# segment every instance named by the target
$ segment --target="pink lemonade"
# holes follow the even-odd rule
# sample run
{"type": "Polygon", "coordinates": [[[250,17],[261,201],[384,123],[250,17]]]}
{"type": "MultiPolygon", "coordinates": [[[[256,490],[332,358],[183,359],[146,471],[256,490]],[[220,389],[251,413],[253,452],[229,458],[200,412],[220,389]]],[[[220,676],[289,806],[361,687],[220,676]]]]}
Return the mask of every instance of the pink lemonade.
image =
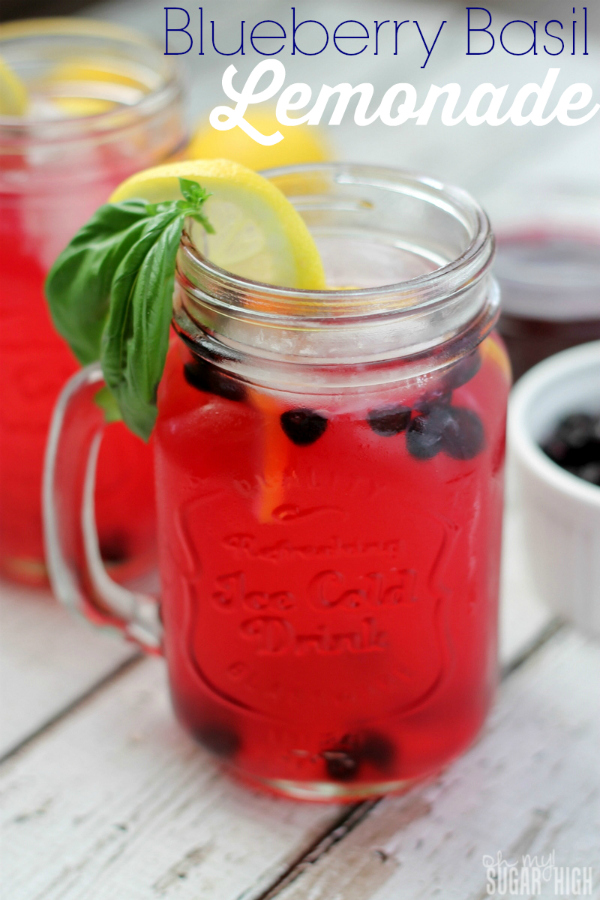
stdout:
{"type": "Polygon", "coordinates": [[[340,396],[291,398],[246,387],[178,346],[172,346],[159,398],[159,419],[154,438],[163,594],[162,611],[174,706],[186,727],[242,777],[279,791],[310,795],[312,784],[331,783],[331,796],[358,797],[371,791],[374,783],[396,788],[436,772],[475,738],[490,705],[496,678],[496,625],[504,447],[504,413],[509,382],[507,357],[494,335],[463,361],[415,386],[397,384],[352,404],[340,396]],[[441,443],[439,437],[449,419],[453,424],[441,443]]]}
{"type": "MultiPolygon", "coordinates": [[[[46,20],[35,35],[26,24],[12,23],[0,51],[31,87],[31,116],[0,120],[0,390],[2,397],[0,412],[0,572],[9,578],[32,583],[46,582],[40,501],[43,460],[50,415],[60,390],[79,365],[64,341],[54,332],[44,296],[44,281],[51,264],[79,228],[123,179],[142,168],[158,163],[176,150],[182,141],[179,91],[157,50],[141,38],[139,44],[110,25],[46,20]],[[116,59],[125,72],[109,77],[116,59]],[[35,41],[35,62],[30,60],[35,41]]],[[[154,554],[154,524],[151,452],[121,424],[109,430],[101,448],[96,501],[101,552],[112,571],[124,577],[148,566],[154,554]]]]}
{"type": "Polygon", "coordinates": [[[493,330],[499,314],[499,292],[491,273],[494,244],[487,216],[465,192],[402,171],[334,163],[275,170],[267,174],[303,215],[321,255],[329,290],[287,288],[246,279],[208,261],[184,230],[177,258],[171,340],[157,398],[158,414],[152,435],[161,597],[109,593],[84,550],[80,523],[89,514],[82,483],[83,463],[104,423],[92,399],[104,382],[98,366],[76,377],[57,408],[46,499],[50,568],[56,595],[95,621],[119,626],[149,652],[165,653],[174,708],[182,725],[238,778],[264,790],[300,799],[342,802],[403,790],[441,770],[476,738],[492,701],[497,677],[497,618],[502,516],[505,424],[510,368],[504,346],[493,330]],[[69,465],[74,444],[78,466],[69,465]]]}
{"type": "MultiPolygon", "coordinates": [[[[0,482],[2,486],[2,502],[0,506],[0,572],[9,577],[34,583],[45,580],[40,499],[43,461],[50,416],[60,390],[79,366],[67,345],[53,329],[44,296],[43,286],[47,270],[27,251],[31,243],[23,227],[20,199],[9,205],[4,195],[0,232],[0,389],[3,399],[0,415],[0,482]]],[[[153,544],[153,508],[151,455],[147,447],[120,424],[108,431],[102,446],[96,499],[101,550],[107,563],[121,565],[136,558],[144,565],[143,557],[151,552],[153,544]]],[[[105,199],[126,174],[115,173],[111,180],[108,176],[90,192],[88,209],[82,221],[105,199]]],[[[60,202],[55,197],[50,199],[53,216],[60,213],[60,202]]],[[[70,232],[63,235],[62,246],[72,236],[70,232]]]]}

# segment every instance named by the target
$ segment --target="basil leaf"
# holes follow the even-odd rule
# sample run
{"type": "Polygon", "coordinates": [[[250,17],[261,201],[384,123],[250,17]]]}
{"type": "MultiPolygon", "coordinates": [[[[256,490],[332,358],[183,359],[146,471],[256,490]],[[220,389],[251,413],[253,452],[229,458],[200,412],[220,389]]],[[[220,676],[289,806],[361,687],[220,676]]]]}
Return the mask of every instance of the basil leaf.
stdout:
{"type": "Polygon", "coordinates": [[[204,214],[200,212],[200,208],[211,195],[196,182],[187,179],[179,178],[180,188],[185,200],[178,202],[178,207],[188,216],[193,218],[202,225],[207,233],[215,234],[214,229],[204,214]]]}
{"type": "Polygon", "coordinates": [[[100,359],[107,388],[99,392],[96,399],[111,420],[120,414],[128,427],[143,438],[148,439],[156,417],[156,394],[164,368],[169,336],[176,257],[186,216],[194,217],[211,233],[213,229],[201,210],[210,194],[194,181],[179,179],[183,199],[150,203],[140,199],[102,206],[79,232],[55,262],[46,280],[46,292],[54,324],[83,365],[100,359]]]}
{"type": "Polygon", "coordinates": [[[146,204],[142,201],[133,200],[116,205],[105,205],[99,208],[57,259],[47,278],[45,289],[54,325],[61,336],[66,339],[79,362],[86,365],[100,358],[100,343],[109,305],[110,288],[115,270],[128,251],[139,239],[147,223],[146,204]]]}
{"type": "Polygon", "coordinates": [[[106,385],[98,391],[94,397],[94,403],[103,410],[106,423],[109,423],[122,420],[122,418],[116,398],[106,385]]]}
{"type": "Polygon", "coordinates": [[[164,367],[168,344],[175,274],[175,263],[184,221],[183,213],[171,214],[158,215],[146,233],[121,262],[112,283],[110,311],[102,339],[101,362],[106,383],[116,397],[125,422],[136,434],[147,440],[152,430],[156,416],[156,393],[164,367]]]}
{"type": "Polygon", "coordinates": [[[188,179],[180,178],[179,180],[181,192],[185,200],[193,205],[198,204],[203,204],[208,198],[210,194],[196,182],[188,179]]]}

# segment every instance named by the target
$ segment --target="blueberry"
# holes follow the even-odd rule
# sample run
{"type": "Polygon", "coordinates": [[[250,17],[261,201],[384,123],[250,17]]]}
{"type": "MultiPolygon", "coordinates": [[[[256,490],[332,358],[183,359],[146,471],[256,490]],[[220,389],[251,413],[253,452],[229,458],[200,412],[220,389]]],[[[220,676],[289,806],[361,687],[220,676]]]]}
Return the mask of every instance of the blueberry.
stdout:
{"type": "Polygon", "coordinates": [[[595,462],[591,462],[583,466],[575,472],[579,477],[595,485],[600,486],[600,461],[595,462]]]}
{"type": "Polygon", "coordinates": [[[369,411],[368,416],[368,422],[372,430],[379,435],[384,436],[392,436],[398,434],[406,429],[410,421],[411,413],[411,409],[403,406],[388,406],[369,411]]]}
{"type": "Polygon", "coordinates": [[[548,441],[542,445],[542,449],[554,462],[567,468],[572,468],[568,463],[569,448],[564,441],[560,441],[553,437],[548,441]]]}
{"type": "Polygon", "coordinates": [[[600,461],[600,417],[596,418],[582,413],[577,413],[565,417],[559,424],[550,438],[542,447],[548,456],[555,462],[569,470],[576,469],[600,461]]]}
{"type": "Polygon", "coordinates": [[[128,543],[126,536],[121,533],[115,533],[100,538],[100,551],[103,561],[110,566],[114,566],[122,564],[129,558],[128,543]]]}
{"type": "Polygon", "coordinates": [[[360,740],[361,756],[363,759],[382,771],[389,769],[394,760],[396,754],[394,745],[390,739],[384,735],[374,731],[364,733],[360,740]]]}
{"type": "Polygon", "coordinates": [[[348,749],[342,748],[338,749],[325,750],[322,755],[325,761],[325,765],[327,774],[331,779],[338,781],[349,781],[354,779],[358,774],[360,765],[360,761],[357,756],[348,749]]]}
{"type": "Polygon", "coordinates": [[[432,459],[438,452],[443,451],[454,459],[467,460],[474,458],[484,446],[484,430],[479,416],[474,411],[464,408],[438,404],[411,421],[407,434],[407,449],[416,459],[427,460],[432,459]]]}
{"type": "Polygon", "coordinates": [[[426,412],[436,405],[451,405],[453,391],[467,383],[478,373],[482,363],[480,351],[476,350],[455,363],[438,381],[436,385],[423,396],[417,405],[420,411],[426,412]]]}
{"type": "Polygon", "coordinates": [[[298,408],[284,412],[280,418],[282,427],[284,432],[293,443],[300,446],[310,445],[317,441],[324,434],[329,420],[308,408],[298,408]]]}
{"type": "Polygon", "coordinates": [[[442,441],[442,448],[445,453],[457,460],[470,460],[477,456],[483,448],[485,442],[484,429],[480,417],[472,410],[460,407],[450,407],[448,410],[449,418],[443,432],[442,441]]]}
{"type": "Polygon", "coordinates": [[[203,725],[195,729],[194,735],[201,744],[213,753],[223,758],[229,758],[235,755],[238,751],[241,745],[241,741],[237,732],[228,726],[218,723],[212,723],[203,725]]]}
{"type": "Polygon", "coordinates": [[[443,377],[442,381],[446,388],[452,390],[459,388],[471,380],[478,372],[481,367],[481,355],[478,349],[458,361],[443,377]]]}
{"type": "Polygon", "coordinates": [[[434,406],[427,411],[413,419],[408,427],[406,440],[409,453],[414,457],[421,460],[431,460],[442,448],[442,438],[450,417],[449,408],[443,405],[434,406]]]}
{"type": "Polygon", "coordinates": [[[227,375],[206,361],[197,359],[184,364],[184,376],[187,383],[191,386],[199,390],[217,395],[225,399],[240,402],[245,400],[246,394],[244,386],[234,378],[227,375]]]}
{"type": "Polygon", "coordinates": [[[184,364],[184,378],[189,385],[199,390],[210,392],[209,379],[209,365],[203,361],[196,359],[184,364]]]}
{"type": "Polygon", "coordinates": [[[559,424],[556,430],[555,435],[556,440],[563,442],[571,449],[577,449],[583,447],[590,441],[594,439],[594,432],[596,423],[594,417],[586,414],[576,413],[565,417],[559,424]]]}
{"type": "Polygon", "coordinates": [[[439,383],[436,387],[424,394],[417,404],[417,407],[420,412],[426,413],[436,406],[449,406],[452,401],[452,391],[443,385],[443,383],[439,383]]]}
{"type": "Polygon", "coordinates": [[[388,737],[375,731],[366,731],[362,733],[345,735],[335,747],[325,750],[322,754],[325,761],[326,770],[329,777],[337,781],[350,781],[357,777],[362,763],[367,762],[381,771],[388,771],[395,757],[395,747],[388,737]]]}

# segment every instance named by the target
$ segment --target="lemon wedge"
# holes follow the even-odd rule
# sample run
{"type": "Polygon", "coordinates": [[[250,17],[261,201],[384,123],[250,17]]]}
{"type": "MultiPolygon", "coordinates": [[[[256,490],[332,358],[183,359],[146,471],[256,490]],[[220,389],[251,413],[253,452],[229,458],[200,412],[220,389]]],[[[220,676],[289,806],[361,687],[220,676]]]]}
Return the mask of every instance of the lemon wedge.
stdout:
{"type": "Polygon", "coordinates": [[[216,233],[208,235],[197,222],[192,226],[191,239],[202,254],[217,266],[241,277],[268,284],[310,290],[326,289],[325,274],[318,250],[303,219],[279,189],[252,170],[232,161],[203,159],[175,162],[137,173],[120,185],[109,199],[114,203],[136,198],[152,202],[180,199],[179,177],[196,181],[212,195],[205,204],[204,211],[216,233]]]}
{"type": "Polygon", "coordinates": [[[51,82],[93,82],[125,85],[146,92],[148,88],[139,74],[133,69],[128,69],[124,66],[119,68],[105,64],[101,61],[77,59],[76,58],[58,64],[47,76],[45,80],[51,82]]]}
{"type": "Polygon", "coordinates": [[[128,67],[124,64],[120,67],[98,58],[73,57],[57,65],[41,78],[40,85],[54,106],[67,117],[80,118],[97,115],[115,108],[118,104],[131,105],[143,97],[153,87],[144,81],[143,77],[146,73],[133,66],[128,67]]]}
{"type": "Polygon", "coordinates": [[[29,103],[29,99],[26,87],[22,81],[8,64],[0,57],[0,115],[13,116],[22,116],[26,113],[29,103]]]}
{"type": "Polygon", "coordinates": [[[269,136],[279,130],[284,136],[283,140],[272,146],[261,146],[238,127],[226,132],[217,131],[206,121],[198,125],[185,152],[186,159],[226,157],[256,170],[302,163],[320,162],[328,160],[332,155],[327,141],[322,131],[315,126],[302,125],[294,126],[282,126],[278,121],[274,111],[250,110],[245,113],[245,119],[261,133],[269,136]]]}
{"type": "Polygon", "coordinates": [[[507,353],[503,345],[499,342],[494,334],[490,335],[481,345],[481,352],[484,359],[489,358],[500,368],[505,379],[510,384],[512,381],[512,371],[510,361],[507,353]]]}
{"type": "Polygon", "coordinates": [[[101,114],[114,108],[115,104],[111,101],[93,98],[81,97],[54,97],[52,100],[53,105],[61,111],[66,117],[73,118],[84,118],[101,114]]]}

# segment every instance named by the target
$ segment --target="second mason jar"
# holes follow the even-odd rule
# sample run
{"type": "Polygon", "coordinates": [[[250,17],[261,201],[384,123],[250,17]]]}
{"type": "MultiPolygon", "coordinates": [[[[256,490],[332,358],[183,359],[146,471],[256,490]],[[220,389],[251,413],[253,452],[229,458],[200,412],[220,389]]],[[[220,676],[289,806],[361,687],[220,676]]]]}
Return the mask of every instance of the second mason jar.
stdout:
{"type": "Polygon", "coordinates": [[[47,480],[47,523],[54,540],[51,561],[56,591],[70,604],[101,617],[86,584],[95,581],[95,593],[131,636],[159,646],[166,656],[174,706],[183,725],[237,776],[264,789],[307,800],[350,800],[404,789],[439,770],[473,741],[490,706],[496,679],[496,643],[505,415],[510,374],[506,354],[494,332],[499,294],[489,271],[494,244],[486,216],[468,195],[425,178],[364,166],[306,166],[267,173],[304,215],[322,254],[331,291],[306,292],[244,281],[209,264],[184,235],[178,261],[173,340],[158,397],[159,414],[153,438],[162,593],[159,618],[153,619],[150,597],[111,598],[78,546],[76,519],[62,520],[60,509],[78,502],[83,492],[60,459],[74,420],[86,420],[89,447],[103,423],[90,398],[100,385],[98,369],[84,373],[63,397],[55,423],[47,480]]]}
{"type": "MultiPolygon", "coordinates": [[[[155,44],[137,33],[101,22],[60,18],[13,22],[0,26],[0,54],[25,84],[29,101],[21,116],[0,116],[0,395],[0,573],[9,578],[36,584],[46,583],[40,500],[43,458],[51,411],[62,386],[79,366],[65,342],[54,332],[44,297],[44,281],[52,263],[78,229],[124,179],[136,171],[162,161],[181,149],[184,138],[181,85],[171,64],[155,44]]],[[[154,524],[151,457],[145,445],[122,426],[109,433],[101,455],[97,504],[103,558],[122,578],[154,563],[154,524]]]]}

